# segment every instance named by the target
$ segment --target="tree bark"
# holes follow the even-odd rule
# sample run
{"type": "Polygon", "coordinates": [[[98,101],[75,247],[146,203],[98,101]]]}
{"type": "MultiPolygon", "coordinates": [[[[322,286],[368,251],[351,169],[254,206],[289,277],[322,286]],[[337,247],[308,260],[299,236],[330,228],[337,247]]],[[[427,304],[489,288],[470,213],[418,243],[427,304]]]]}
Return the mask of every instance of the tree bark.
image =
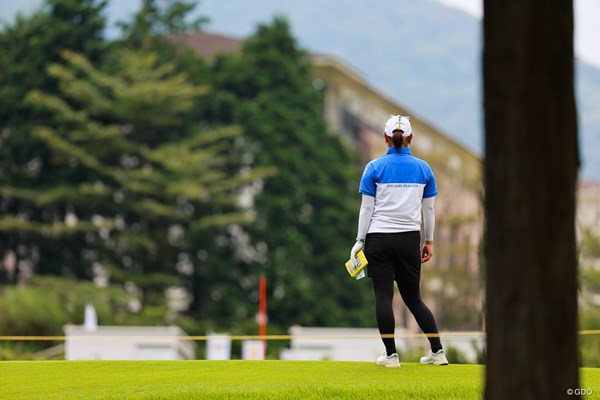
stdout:
{"type": "Polygon", "coordinates": [[[485,395],[487,400],[577,398],[567,391],[578,387],[577,300],[577,266],[575,224],[575,195],[578,165],[577,127],[573,77],[573,0],[484,0],[484,36],[483,71],[485,122],[485,148],[486,276],[487,357],[485,395]]]}

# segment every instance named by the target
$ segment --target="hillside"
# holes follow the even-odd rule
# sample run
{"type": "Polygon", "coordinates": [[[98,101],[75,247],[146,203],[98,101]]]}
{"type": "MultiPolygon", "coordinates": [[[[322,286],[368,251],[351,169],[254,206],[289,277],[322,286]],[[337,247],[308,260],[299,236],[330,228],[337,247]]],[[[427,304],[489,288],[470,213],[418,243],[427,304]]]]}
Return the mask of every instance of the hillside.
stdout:
{"type": "MultiPolygon", "coordinates": [[[[483,141],[482,124],[480,64],[481,30],[478,20],[459,10],[447,7],[433,0],[382,0],[375,2],[332,0],[325,2],[310,1],[296,2],[285,0],[262,0],[249,7],[243,0],[231,0],[225,3],[214,0],[205,0],[197,10],[211,19],[208,30],[242,37],[252,33],[256,23],[269,21],[274,14],[282,14],[288,17],[301,45],[313,52],[320,52],[339,57],[359,71],[379,90],[413,109],[416,116],[424,117],[431,124],[481,155],[483,141]],[[231,18],[231,10],[238,10],[235,18],[231,18]]],[[[576,85],[580,119],[580,146],[584,163],[581,176],[600,181],[600,70],[578,61],[576,85]]]]}

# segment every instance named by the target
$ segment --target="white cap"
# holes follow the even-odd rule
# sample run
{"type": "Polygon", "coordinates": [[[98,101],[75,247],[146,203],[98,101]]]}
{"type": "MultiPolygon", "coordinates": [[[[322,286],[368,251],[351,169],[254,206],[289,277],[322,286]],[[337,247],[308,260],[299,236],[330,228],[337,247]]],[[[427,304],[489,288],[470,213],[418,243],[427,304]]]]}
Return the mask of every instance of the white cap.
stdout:
{"type": "Polygon", "coordinates": [[[385,134],[390,137],[393,137],[393,132],[396,130],[402,130],[402,136],[407,137],[413,134],[412,129],[408,116],[392,115],[386,123],[385,128],[385,134]]]}

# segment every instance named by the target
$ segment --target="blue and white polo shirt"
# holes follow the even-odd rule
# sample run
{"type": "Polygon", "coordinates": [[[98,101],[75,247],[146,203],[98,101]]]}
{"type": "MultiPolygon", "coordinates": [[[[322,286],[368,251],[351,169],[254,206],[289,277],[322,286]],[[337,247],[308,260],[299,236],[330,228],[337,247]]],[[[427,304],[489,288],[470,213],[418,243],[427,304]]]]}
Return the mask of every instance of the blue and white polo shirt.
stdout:
{"type": "Polygon", "coordinates": [[[368,163],[365,168],[360,184],[359,193],[370,196],[375,197],[375,206],[368,233],[388,233],[412,231],[419,231],[421,226],[422,199],[437,196],[437,191],[435,177],[429,165],[424,161],[411,155],[410,148],[403,147],[397,150],[393,146],[388,149],[387,154],[368,163]]]}

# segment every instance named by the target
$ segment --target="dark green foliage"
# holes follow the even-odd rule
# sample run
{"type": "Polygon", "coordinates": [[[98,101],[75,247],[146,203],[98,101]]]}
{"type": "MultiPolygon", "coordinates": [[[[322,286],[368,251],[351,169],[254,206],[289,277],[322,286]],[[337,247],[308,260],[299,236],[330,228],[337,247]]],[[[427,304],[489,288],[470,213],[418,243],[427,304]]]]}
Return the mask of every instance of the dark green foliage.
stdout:
{"type": "Polygon", "coordinates": [[[83,57],[71,52],[64,52],[66,66],[52,65],[49,72],[59,81],[60,94],[56,96],[33,90],[27,100],[50,111],[54,120],[61,123],[60,130],[41,125],[33,130],[35,136],[41,139],[51,155],[48,168],[63,166],[69,173],[68,178],[59,184],[53,182],[41,185],[34,194],[17,187],[1,187],[2,193],[8,198],[15,198],[29,205],[32,210],[40,210],[41,217],[17,220],[11,217],[0,218],[0,229],[28,233],[51,245],[59,253],[52,259],[42,251],[39,273],[69,273],[80,278],[93,277],[93,268],[107,269],[115,282],[133,281],[146,292],[146,304],[161,304],[164,289],[178,283],[177,276],[189,274],[193,266],[192,245],[188,237],[190,231],[201,230],[208,226],[243,222],[246,218],[243,213],[234,213],[233,190],[254,180],[256,173],[228,175],[221,170],[227,166],[227,139],[238,134],[238,130],[225,128],[211,132],[183,126],[179,122],[193,107],[197,98],[207,89],[189,84],[183,74],[175,74],[171,64],[157,65],[157,56],[152,53],[123,51],[119,53],[110,75],[97,70],[83,57]],[[68,264],[70,254],[80,260],[82,268],[68,264]],[[70,251],[63,248],[64,244],[78,239],[78,244],[70,251]],[[46,210],[57,210],[64,216],[64,222],[46,210]],[[218,212],[218,206],[227,206],[228,212],[218,212]]]}
{"type": "MultiPolygon", "coordinates": [[[[196,7],[197,3],[184,0],[143,0],[139,10],[131,21],[123,21],[118,23],[122,30],[122,37],[112,43],[111,47],[119,49],[126,48],[133,50],[145,49],[157,53],[159,63],[172,63],[177,71],[185,73],[191,82],[197,84],[207,84],[207,66],[205,60],[200,57],[192,50],[186,47],[174,46],[171,40],[174,36],[192,34],[199,31],[207,21],[207,17],[199,17],[191,18],[191,14],[196,7]]],[[[192,115],[189,121],[182,121],[184,125],[197,122],[192,115]]]]}
{"type": "Polygon", "coordinates": [[[277,167],[277,176],[267,180],[255,199],[256,221],[246,228],[252,244],[262,250],[262,257],[252,260],[240,260],[253,280],[249,287],[256,291],[256,277],[261,273],[267,273],[270,321],[285,327],[295,324],[329,326],[372,325],[371,295],[368,281],[357,282],[348,277],[343,266],[355,236],[359,197],[356,193],[359,176],[355,158],[339,137],[328,132],[322,116],[322,101],[320,92],[312,86],[311,64],[308,57],[297,45],[284,18],[275,18],[271,24],[259,26],[258,31],[247,40],[240,55],[222,56],[216,61],[212,80],[216,94],[206,106],[209,119],[223,123],[236,123],[242,127],[244,139],[248,142],[247,150],[257,167],[277,167]]]}
{"type": "MultiPolygon", "coordinates": [[[[40,139],[31,134],[33,126],[41,122],[54,125],[48,112],[24,100],[27,94],[32,88],[54,93],[57,89],[56,80],[47,74],[47,65],[60,60],[60,52],[67,49],[83,54],[94,64],[104,57],[105,43],[101,35],[106,23],[103,13],[107,1],[83,0],[48,0],[41,11],[28,18],[19,17],[14,24],[5,28],[0,35],[0,187],[17,187],[34,194],[40,185],[57,183],[70,178],[69,169],[41,167],[48,164],[51,156],[40,139]]],[[[44,242],[32,247],[31,231],[0,229],[0,253],[11,252],[16,255],[16,269],[20,268],[21,260],[39,259],[41,250],[52,259],[56,249],[48,248],[44,242]]],[[[0,215],[15,217],[12,226],[23,220],[41,218],[40,210],[33,210],[19,199],[0,194],[0,215]]],[[[46,216],[64,217],[51,207],[44,210],[46,216]]],[[[82,242],[69,240],[64,243],[65,248],[80,246],[82,242]]],[[[0,270],[0,282],[8,279],[7,273],[0,270]]],[[[77,258],[69,255],[70,263],[78,264],[77,258]]],[[[16,270],[11,279],[16,280],[19,274],[16,270]]]]}
{"type": "Polygon", "coordinates": [[[159,42],[164,41],[165,36],[175,34],[181,34],[199,31],[207,21],[206,17],[195,18],[192,22],[188,21],[190,14],[196,7],[197,3],[191,1],[181,0],[143,0],[139,11],[130,22],[120,22],[119,24],[123,31],[124,41],[132,46],[155,45],[159,42]]]}

